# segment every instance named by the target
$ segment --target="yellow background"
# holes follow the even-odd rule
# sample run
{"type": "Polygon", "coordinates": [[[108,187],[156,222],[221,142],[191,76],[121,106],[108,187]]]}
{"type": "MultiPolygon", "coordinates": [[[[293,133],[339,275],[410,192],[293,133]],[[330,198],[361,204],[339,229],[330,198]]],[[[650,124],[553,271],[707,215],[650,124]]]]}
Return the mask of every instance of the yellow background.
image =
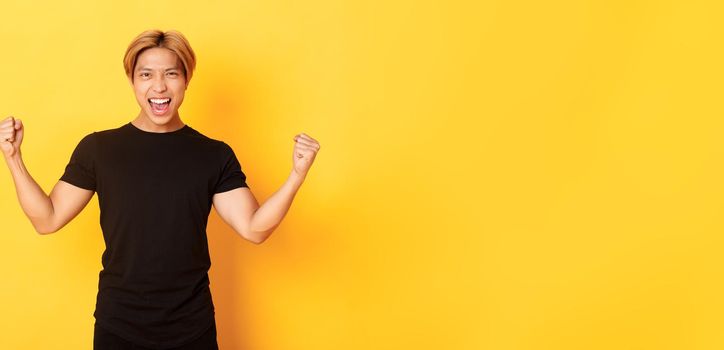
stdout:
{"type": "MultiPolygon", "coordinates": [[[[0,6],[0,115],[22,118],[26,129],[22,150],[29,172],[48,193],[57,182],[77,142],[89,132],[121,126],[137,115],[138,108],[121,66],[129,40],[146,28],[182,30],[197,53],[198,65],[181,110],[182,120],[208,136],[226,141],[236,152],[253,192],[261,203],[281,185],[291,169],[294,134],[304,132],[320,141],[321,149],[286,218],[269,240],[258,246],[241,239],[212,211],[208,230],[212,260],[211,278],[221,349],[724,349],[724,257],[724,165],[722,105],[724,10],[716,1],[134,1],[112,6],[95,2],[3,2],[0,6]]],[[[3,271],[0,292],[0,349],[91,349],[94,307],[103,242],[99,225],[97,197],[65,229],[48,236],[38,236],[20,208],[9,171],[0,171],[0,265],[3,271]]]]}

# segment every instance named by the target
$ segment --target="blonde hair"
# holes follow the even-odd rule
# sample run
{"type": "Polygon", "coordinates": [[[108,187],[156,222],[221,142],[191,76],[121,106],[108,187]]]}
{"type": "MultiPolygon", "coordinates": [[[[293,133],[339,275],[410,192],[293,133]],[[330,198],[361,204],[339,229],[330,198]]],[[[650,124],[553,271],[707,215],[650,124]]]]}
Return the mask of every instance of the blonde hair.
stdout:
{"type": "Polygon", "coordinates": [[[124,68],[127,76],[133,81],[133,74],[138,56],[146,49],[157,47],[169,49],[175,53],[183,63],[184,74],[187,85],[193,74],[196,63],[195,55],[187,39],[179,32],[175,30],[169,30],[165,32],[157,29],[144,31],[140,34],[131,42],[126,51],[123,61],[124,68]]]}

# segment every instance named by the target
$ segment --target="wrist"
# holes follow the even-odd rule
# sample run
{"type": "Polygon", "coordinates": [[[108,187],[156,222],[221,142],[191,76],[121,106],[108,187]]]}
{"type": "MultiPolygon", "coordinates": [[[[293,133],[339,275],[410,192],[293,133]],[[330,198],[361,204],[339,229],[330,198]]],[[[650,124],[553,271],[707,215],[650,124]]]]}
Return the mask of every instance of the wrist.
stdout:
{"type": "Polygon", "coordinates": [[[306,174],[301,174],[299,173],[294,169],[293,168],[288,178],[289,181],[296,185],[301,185],[303,182],[306,176],[306,174]]]}
{"type": "Polygon", "coordinates": [[[20,153],[16,153],[11,156],[6,156],[4,157],[7,164],[12,174],[16,174],[25,172],[25,168],[23,163],[22,156],[20,153]]]}
{"type": "Polygon", "coordinates": [[[4,154],[3,154],[6,161],[9,162],[16,162],[22,159],[22,155],[20,151],[21,150],[17,150],[12,156],[8,156],[4,154]]]}

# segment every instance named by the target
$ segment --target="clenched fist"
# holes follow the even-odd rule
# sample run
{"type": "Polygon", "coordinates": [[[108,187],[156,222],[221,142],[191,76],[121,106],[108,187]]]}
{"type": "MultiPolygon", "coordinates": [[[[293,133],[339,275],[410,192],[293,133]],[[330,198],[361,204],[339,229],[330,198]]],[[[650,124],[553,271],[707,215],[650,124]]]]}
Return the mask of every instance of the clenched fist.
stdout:
{"type": "Polygon", "coordinates": [[[12,116],[10,116],[0,122],[0,147],[5,157],[11,157],[19,153],[23,137],[23,125],[20,119],[16,119],[12,116]]]}
{"type": "Polygon", "coordinates": [[[302,176],[306,176],[320,148],[318,141],[303,133],[299,134],[294,136],[294,142],[295,140],[293,163],[294,165],[293,170],[302,176]]]}

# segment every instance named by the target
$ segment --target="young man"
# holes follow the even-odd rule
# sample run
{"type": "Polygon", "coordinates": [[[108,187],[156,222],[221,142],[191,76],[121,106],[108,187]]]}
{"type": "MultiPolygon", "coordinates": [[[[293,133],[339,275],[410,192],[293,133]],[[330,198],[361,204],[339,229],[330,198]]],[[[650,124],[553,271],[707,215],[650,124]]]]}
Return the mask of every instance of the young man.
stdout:
{"type": "Polygon", "coordinates": [[[9,117],[0,122],[0,146],[12,175],[21,207],[39,234],[50,234],[62,228],[84,208],[95,192],[99,195],[100,221],[106,247],[103,254],[95,312],[94,349],[217,349],[215,315],[208,279],[210,264],[206,233],[207,220],[212,204],[222,219],[244,238],[257,244],[264,242],[285,216],[320,147],[317,141],[303,133],[294,136],[293,167],[285,183],[261,207],[252,194],[233,150],[225,142],[209,138],[182,122],[178,112],[195,67],[195,55],[185,37],[177,31],[150,30],[142,33],[129,44],[124,60],[124,67],[140,108],[139,116],[120,127],[87,134],[76,146],[61,178],[48,196],[31,177],[23,163],[20,147],[24,134],[24,126],[20,119],[9,117]]]}

